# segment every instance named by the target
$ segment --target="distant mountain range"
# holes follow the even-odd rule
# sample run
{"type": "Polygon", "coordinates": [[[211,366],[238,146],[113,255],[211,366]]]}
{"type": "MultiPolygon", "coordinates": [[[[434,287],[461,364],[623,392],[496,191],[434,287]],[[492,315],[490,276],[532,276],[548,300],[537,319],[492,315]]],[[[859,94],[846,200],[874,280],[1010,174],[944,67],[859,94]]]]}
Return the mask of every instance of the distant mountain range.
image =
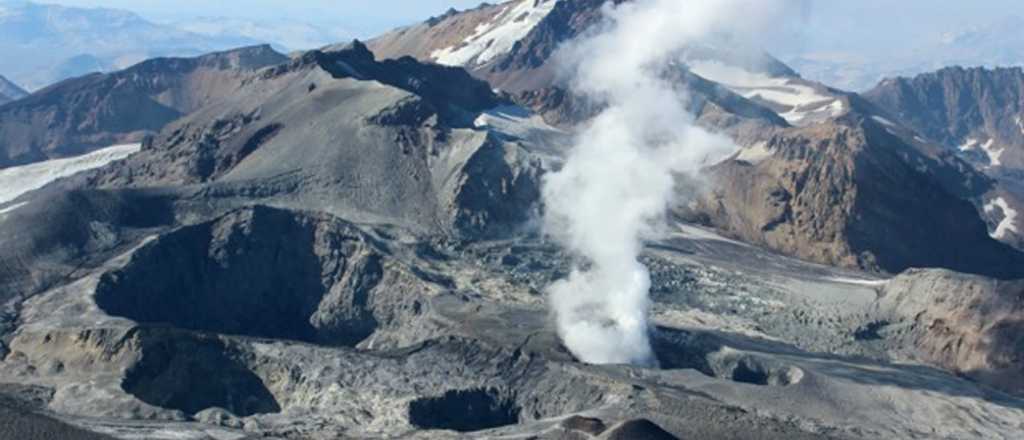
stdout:
{"type": "Polygon", "coordinates": [[[329,30],[302,23],[282,22],[258,23],[234,19],[208,18],[165,24],[151,22],[130,11],[101,8],[79,8],[20,1],[0,1],[0,73],[28,90],[36,90],[61,80],[94,72],[107,72],[124,68],[149,58],[175,56],[195,56],[205,53],[258,44],[272,44],[279,51],[312,48],[347,39],[349,34],[343,30],[329,30]]]}
{"type": "Polygon", "coordinates": [[[936,35],[925,43],[910,47],[900,47],[899,41],[893,43],[900,48],[889,56],[879,56],[868,51],[812,51],[781,57],[804,76],[845,90],[858,91],[868,90],[881,80],[898,76],[912,76],[952,66],[976,66],[995,67],[1024,66],[1024,35],[1019,31],[1024,25],[1024,18],[1016,15],[1009,15],[986,25],[969,26],[959,30],[936,35]]]}
{"type": "Polygon", "coordinates": [[[320,26],[303,22],[283,20],[270,22],[262,21],[255,21],[226,17],[202,17],[170,23],[176,28],[207,37],[221,39],[243,38],[274,45],[275,49],[283,51],[314,49],[342,41],[350,40],[358,33],[352,29],[320,26]]]}

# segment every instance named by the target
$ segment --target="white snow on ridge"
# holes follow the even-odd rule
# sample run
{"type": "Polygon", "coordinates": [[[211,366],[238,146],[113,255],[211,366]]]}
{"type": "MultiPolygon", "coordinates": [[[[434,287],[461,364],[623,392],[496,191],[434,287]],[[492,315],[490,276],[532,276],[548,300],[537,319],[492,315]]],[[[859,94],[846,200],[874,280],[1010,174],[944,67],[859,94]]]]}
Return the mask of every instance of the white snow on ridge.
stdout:
{"type": "Polygon", "coordinates": [[[551,12],[558,0],[520,0],[519,2],[507,4],[504,10],[497,14],[491,22],[481,24],[475,29],[475,33],[460,44],[434,51],[430,55],[437,63],[452,66],[465,66],[472,62],[483,64],[511,50],[515,43],[523,38],[542,20],[551,12]]]}
{"type": "Polygon", "coordinates": [[[968,151],[972,149],[978,144],[978,140],[974,139],[967,139],[964,144],[963,144],[958,147],[960,151],[968,151]]]}
{"type": "Polygon", "coordinates": [[[128,144],[126,145],[117,145],[98,150],[84,155],[69,158],[57,159],[4,169],[0,169],[0,203],[6,203],[27,192],[38,189],[49,183],[61,178],[70,176],[79,172],[100,167],[116,160],[122,159],[140,150],[140,144],[128,144]]]}
{"type": "Polygon", "coordinates": [[[993,147],[995,140],[990,138],[985,144],[981,145],[982,150],[986,153],[989,159],[990,166],[1000,166],[1001,164],[1000,159],[1005,150],[1004,148],[997,149],[993,147]]]}
{"type": "Polygon", "coordinates": [[[1019,115],[1015,117],[1015,122],[1019,129],[1021,130],[1022,134],[1024,134],[1024,119],[1021,119],[1023,118],[1019,115]]]}
{"type": "Polygon", "coordinates": [[[0,218],[6,214],[10,213],[19,208],[28,204],[28,202],[20,202],[4,208],[0,208],[0,218]]]}
{"type": "Polygon", "coordinates": [[[894,123],[883,117],[875,115],[874,115],[870,117],[877,122],[878,122],[884,125],[891,127],[895,125],[894,123]]]}
{"type": "Polygon", "coordinates": [[[870,287],[879,287],[887,284],[889,280],[883,279],[868,279],[845,277],[837,277],[829,277],[825,280],[837,283],[858,285],[870,287]]]}
{"type": "Polygon", "coordinates": [[[487,129],[530,141],[536,145],[568,147],[568,133],[560,129],[547,124],[541,116],[533,113],[526,109],[518,106],[500,106],[481,113],[474,121],[474,126],[483,129],[487,129]]]}
{"type": "Polygon", "coordinates": [[[1008,232],[1019,233],[1016,224],[1017,212],[1009,206],[1005,199],[1001,197],[997,197],[984,206],[984,212],[989,213],[994,212],[996,208],[1000,209],[1003,214],[1003,218],[997,226],[996,230],[990,234],[994,239],[1001,239],[1005,238],[1008,232]]]}
{"type": "MultiPolygon", "coordinates": [[[[1005,152],[1005,148],[1000,148],[998,149],[994,147],[995,139],[990,139],[984,143],[980,145],[980,147],[986,154],[989,160],[989,167],[997,166],[1001,166],[1001,155],[1005,152]]],[[[967,139],[964,144],[963,144],[958,147],[960,151],[964,152],[969,151],[979,146],[979,142],[977,139],[967,139]]]]}
{"type": "Polygon", "coordinates": [[[751,72],[736,66],[727,65],[719,61],[701,60],[687,62],[691,72],[697,75],[720,84],[748,99],[758,98],[789,109],[779,115],[792,124],[801,124],[810,116],[819,115],[834,117],[840,115],[845,109],[843,102],[836,97],[820,93],[812,87],[803,83],[798,78],[774,77],[763,73],[751,72]]]}

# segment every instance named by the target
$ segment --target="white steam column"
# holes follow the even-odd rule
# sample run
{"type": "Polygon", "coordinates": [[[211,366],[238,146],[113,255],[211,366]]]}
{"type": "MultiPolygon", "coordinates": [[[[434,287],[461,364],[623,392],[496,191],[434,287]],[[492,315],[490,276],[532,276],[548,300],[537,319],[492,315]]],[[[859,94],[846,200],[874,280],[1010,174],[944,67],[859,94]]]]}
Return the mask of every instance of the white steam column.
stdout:
{"type": "Polygon", "coordinates": [[[660,228],[673,193],[675,173],[695,174],[711,158],[722,158],[736,149],[731,141],[694,125],[694,117],[686,110],[686,96],[660,75],[670,66],[669,60],[689,43],[711,35],[727,34],[734,39],[769,24],[795,2],[762,0],[639,0],[603,9],[606,20],[601,32],[561,49],[558,57],[572,72],[572,91],[607,106],[579,133],[562,169],[547,176],[543,189],[546,231],[587,263],[548,288],[549,299],[556,316],[559,335],[569,350],[583,362],[599,364],[620,363],[654,366],[657,362],[649,343],[650,273],[638,260],[644,239],[652,237],[660,228]]]}

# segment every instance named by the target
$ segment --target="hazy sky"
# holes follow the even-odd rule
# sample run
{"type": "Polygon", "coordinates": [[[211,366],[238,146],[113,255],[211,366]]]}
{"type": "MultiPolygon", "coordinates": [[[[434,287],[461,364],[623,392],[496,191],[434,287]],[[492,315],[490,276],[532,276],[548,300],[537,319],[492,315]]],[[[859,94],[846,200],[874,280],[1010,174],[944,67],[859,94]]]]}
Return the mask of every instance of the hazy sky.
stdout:
{"type": "MultiPolygon", "coordinates": [[[[478,5],[482,0],[254,0],[232,1],[190,0],[37,0],[43,3],[55,3],[78,6],[103,6],[133,10],[152,20],[165,21],[186,19],[190,16],[226,16],[263,20],[283,18],[320,24],[346,26],[364,34],[376,34],[397,25],[412,23],[442,12],[451,6],[462,9],[478,5]]],[[[948,31],[972,24],[983,24],[1011,14],[1024,15],[1024,1],[1018,0],[808,0],[811,11],[806,26],[818,43],[859,45],[864,44],[881,45],[888,41],[912,39],[948,31]]]]}
{"type": "MultiPolygon", "coordinates": [[[[801,36],[790,41],[788,49],[795,51],[854,50],[882,50],[916,44],[947,32],[956,31],[972,26],[984,26],[1008,15],[1024,15],[1024,0],[804,0],[809,5],[807,16],[798,32],[801,36]]],[[[197,16],[226,16],[259,20],[285,19],[346,28],[361,37],[372,36],[396,26],[416,22],[441,13],[450,7],[464,9],[478,5],[482,0],[255,0],[233,1],[189,0],[36,0],[40,2],[90,7],[101,6],[132,10],[153,21],[175,21],[197,16]]]]}
{"type": "Polygon", "coordinates": [[[153,21],[174,21],[196,16],[223,16],[261,20],[285,19],[312,23],[320,25],[336,25],[352,29],[366,36],[379,33],[396,26],[421,21],[431,16],[440,14],[451,7],[464,9],[478,5],[483,0],[244,0],[240,1],[208,0],[35,0],[39,3],[51,3],[83,7],[107,7],[131,10],[153,21]]]}

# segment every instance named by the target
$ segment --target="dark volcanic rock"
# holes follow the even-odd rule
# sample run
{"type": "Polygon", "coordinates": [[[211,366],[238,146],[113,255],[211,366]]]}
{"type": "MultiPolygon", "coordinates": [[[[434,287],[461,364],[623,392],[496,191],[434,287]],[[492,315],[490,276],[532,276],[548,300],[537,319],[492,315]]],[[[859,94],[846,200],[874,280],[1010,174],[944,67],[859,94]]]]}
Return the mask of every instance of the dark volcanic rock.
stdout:
{"type": "Polygon", "coordinates": [[[637,419],[624,422],[609,429],[607,433],[600,438],[608,440],[679,440],[673,435],[654,423],[646,419],[637,419]]]}
{"type": "Polygon", "coordinates": [[[409,404],[409,422],[420,429],[444,429],[465,432],[484,430],[518,423],[521,410],[513,400],[503,397],[501,392],[494,389],[450,390],[441,396],[417,399],[409,404]]]}
{"type": "Polygon", "coordinates": [[[209,408],[222,408],[237,416],[243,417],[257,414],[280,412],[280,406],[261,380],[241,360],[234,358],[223,342],[213,337],[183,335],[179,337],[162,337],[159,331],[151,335],[149,331],[143,330],[141,353],[143,358],[127,371],[121,387],[127,392],[150,404],[166,408],[180,410],[188,414],[194,414],[209,408]]]}
{"type": "Polygon", "coordinates": [[[0,303],[20,295],[30,295],[64,281],[80,267],[98,264],[129,243],[136,241],[153,229],[170,226],[175,223],[171,199],[162,194],[131,190],[123,191],[105,191],[85,190],[55,191],[37,197],[34,202],[17,210],[0,223],[0,303]]]}
{"type": "Polygon", "coordinates": [[[567,430],[585,433],[591,435],[598,435],[605,431],[608,428],[602,420],[595,418],[576,416],[571,416],[560,423],[560,426],[567,430]]]}
{"type": "Polygon", "coordinates": [[[422,289],[389,266],[385,257],[370,239],[350,224],[321,215],[301,215],[264,207],[254,207],[230,213],[212,222],[185,227],[150,242],[137,251],[126,268],[104,275],[96,290],[96,303],[110,315],[127,317],[142,323],[173,325],[180,328],[219,333],[305,341],[338,346],[355,346],[375,332],[379,325],[392,323],[399,314],[415,315],[416,291],[422,289]],[[392,296],[399,287],[407,290],[401,297],[392,296]]]}
{"type": "Polygon", "coordinates": [[[307,52],[287,66],[271,71],[268,75],[279,74],[300,69],[313,64],[331,73],[335,78],[349,77],[361,80],[374,80],[407,91],[423,98],[431,107],[451,124],[465,124],[470,121],[460,120],[468,115],[451,112],[459,110],[472,114],[495,107],[506,102],[494,93],[488,83],[472,77],[464,69],[417,62],[413,57],[377,60],[372,52],[358,40],[347,46],[325,52],[317,51],[307,52]]]}
{"type": "Polygon", "coordinates": [[[192,58],[159,58],[146,61],[124,70],[107,74],[93,74],[61,82],[17,101],[0,106],[0,167],[10,166],[87,152],[96,147],[142,140],[145,135],[157,132],[168,123],[199,108],[235,93],[242,77],[257,69],[286,61],[287,57],[274,51],[268,46],[255,46],[192,58]]]}

